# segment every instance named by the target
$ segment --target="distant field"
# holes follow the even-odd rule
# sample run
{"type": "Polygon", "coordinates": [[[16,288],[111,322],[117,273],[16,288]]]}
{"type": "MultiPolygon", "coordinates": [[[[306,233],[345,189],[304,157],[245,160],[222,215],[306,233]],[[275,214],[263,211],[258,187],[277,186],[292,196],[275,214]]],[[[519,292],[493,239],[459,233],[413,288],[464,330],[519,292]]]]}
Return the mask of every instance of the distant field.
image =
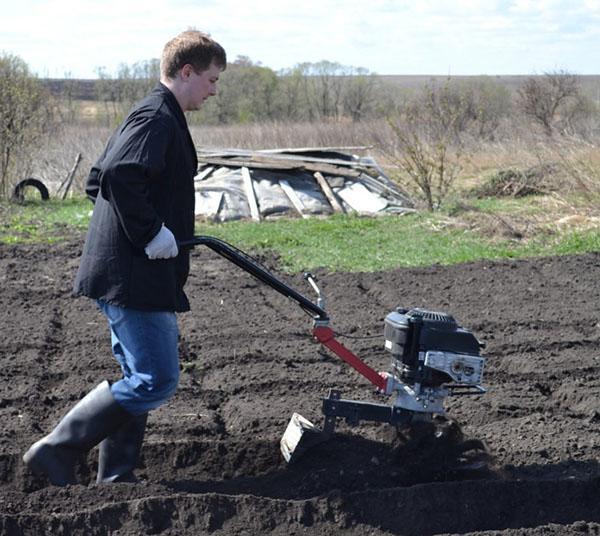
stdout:
{"type": "MultiPolygon", "coordinates": [[[[433,80],[442,81],[450,78],[456,81],[472,81],[483,78],[489,79],[505,86],[512,91],[516,90],[526,79],[534,75],[496,75],[474,76],[456,76],[450,75],[379,75],[382,81],[390,82],[404,88],[411,89],[416,89],[433,80]]],[[[99,81],[94,79],[42,79],[42,83],[55,95],[63,95],[67,85],[71,86],[72,98],[79,100],[96,100],[97,96],[96,86],[99,81]]],[[[579,77],[583,91],[589,96],[600,103],[600,74],[598,75],[583,75],[579,77]]],[[[543,76],[542,72],[537,76],[543,76]]]]}
{"type": "MultiPolygon", "coordinates": [[[[526,79],[537,75],[492,75],[470,76],[458,76],[450,74],[448,75],[381,75],[381,79],[396,83],[401,86],[413,88],[417,88],[432,80],[441,81],[450,78],[457,81],[471,81],[483,78],[491,80],[507,87],[512,90],[516,90],[526,79]]],[[[580,75],[579,78],[583,89],[588,92],[591,90],[600,91],[600,75],[580,75]]],[[[537,76],[541,77],[544,73],[539,73],[537,76]]]]}

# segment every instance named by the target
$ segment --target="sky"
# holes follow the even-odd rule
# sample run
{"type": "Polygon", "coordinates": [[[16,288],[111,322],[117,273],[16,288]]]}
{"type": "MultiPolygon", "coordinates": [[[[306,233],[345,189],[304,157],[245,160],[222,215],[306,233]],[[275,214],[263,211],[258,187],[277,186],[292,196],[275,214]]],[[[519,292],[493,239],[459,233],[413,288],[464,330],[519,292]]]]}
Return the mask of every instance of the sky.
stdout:
{"type": "Polygon", "coordinates": [[[0,54],[16,55],[27,63],[31,71],[41,77],[96,78],[99,67],[114,75],[119,66],[160,57],[165,42],[178,33],[191,27],[207,32],[226,49],[229,61],[243,55],[276,71],[292,67],[299,63],[326,60],[386,75],[487,75],[536,74],[563,69],[578,74],[600,74],[600,0],[244,0],[4,0],[0,16],[0,54]]]}

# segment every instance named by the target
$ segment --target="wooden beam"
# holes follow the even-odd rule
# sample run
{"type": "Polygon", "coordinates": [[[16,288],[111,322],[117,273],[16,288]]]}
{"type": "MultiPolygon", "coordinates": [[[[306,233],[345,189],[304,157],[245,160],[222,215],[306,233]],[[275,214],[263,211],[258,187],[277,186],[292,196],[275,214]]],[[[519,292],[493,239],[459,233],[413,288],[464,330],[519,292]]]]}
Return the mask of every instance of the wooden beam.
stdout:
{"type": "Polygon", "coordinates": [[[335,194],[331,188],[327,181],[321,173],[317,171],[314,174],[314,176],[321,189],[328,200],[335,213],[336,212],[344,213],[343,207],[336,198],[335,194]]]}
{"type": "Polygon", "coordinates": [[[340,158],[327,158],[315,156],[309,156],[301,154],[283,154],[279,151],[269,150],[252,151],[239,149],[241,150],[217,151],[197,151],[199,161],[204,161],[215,158],[220,159],[222,158],[236,160],[249,160],[257,162],[271,162],[275,161],[284,162],[309,162],[317,164],[327,164],[336,165],[344,167],[373,168],[377,167],[376,163],[370,158],[363,157],[358,159],[352,158],[347,160],[340,158]]]}
{"type": "Polygon", "coordinates": [[[344,167],[323,163],[322,164],[316,163],[307,163],[303,166],[307,171],[314,172],[320,172],[329,175],[346,177],[357,178],[361,177],[363,173],[362,171],[356,168],[344,167]]]}
{"type": "Polygon", "coordinates": [[[304,213],[304,207],[301,201],[294,190],[290,185],[288,181],[283,179],[279,181],[279,183],[282,189],[287,196],[290,200],[292,204],[301,217],[305,219],[309,217],[308,215],[304,213]]]}
{"type": "Polygon", "coordinates": [[[374,148],[371,144],[370,146],[341,146],[321,147],[323,146],[315,147],[300,147],[282,148],[272,149],[256,150],[260,153],[295,153],[318,152],[337,152],[360,151],[368,150],[374,148]]]}
{"type": "Polygon", "coordinates": [[[267,160],[255,161],[241,157],[237,158],[224,158],[212,157],[206,158],[199,156],[198,160],[203,163],[233,168],[241,167],[287,171],[305,170],[311,172],[318,171],[330,175],[355,178],[361,177],[362,173],[359,169],[345,166],[340,166],[324,163],[301,161],[295,163],[279,160],[267,160]]]}
{"type": "Polygon", "coordinates": [[[198,160],[199,162],[211,165],[234,168],[239,167],[280,170],[290,171],[303,169],[302,163],[293,164],[285,161],[269,162],[259,162],[241,157],[232,158],[220,157],[208,157],[198,156],[198,160]]]}
{"type": "Polygon", "coordinates": [[[253,220],[257,221],[261,221],[261,218],[255,193],[252,182],[252,180],[249,169],[246,167],[242,167],[241,170],[245,192],[247,197],[250,209],[251,216],[253,220]]]}
{"type": "Polygon", "coordinates": [[[71,186],[77,169],[82,159],[81,153],[78,153],[76,157],[75,162],[72,168],[63,182],[58,188],[57,192],[61,190],[64,186],[64,190],[62,194],[62,200],[66,199],[66,197],[71,186]]]}
{"type": "Polygon", "coordinates": [[[208,166],[204,169],[199,173],[198,173],[194,179],[196,181],[200,181],[205,179],[213,172],[214,168],[214,166],[208,166]]]}

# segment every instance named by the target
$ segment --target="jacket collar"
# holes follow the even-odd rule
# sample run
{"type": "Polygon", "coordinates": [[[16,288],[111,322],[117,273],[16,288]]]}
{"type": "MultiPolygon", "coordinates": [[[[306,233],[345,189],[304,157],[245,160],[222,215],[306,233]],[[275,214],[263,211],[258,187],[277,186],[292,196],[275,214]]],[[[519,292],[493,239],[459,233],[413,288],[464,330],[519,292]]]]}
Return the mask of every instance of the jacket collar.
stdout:
{"type": "Polygon", "coordinates": [[[186,118],[182,109],[171,90],[166,86],[160,82],[159,82],[152,93],[162,96],[184,132],[191,150],[194,161],[194,166],[196,170],[198,165],[196,148],[190,133],[186,118]]]}
{"type": "Polygon", "coordinates": [[[186,130],[188,129],[188,125],[184,113],[176,99],[174,95],[169,88],[160,82],[158,82],[157,86],[154,88],[153,93],[163,96],[168,105],[172,112],[175,116],[180,124],[180,126],[186,130]]]}

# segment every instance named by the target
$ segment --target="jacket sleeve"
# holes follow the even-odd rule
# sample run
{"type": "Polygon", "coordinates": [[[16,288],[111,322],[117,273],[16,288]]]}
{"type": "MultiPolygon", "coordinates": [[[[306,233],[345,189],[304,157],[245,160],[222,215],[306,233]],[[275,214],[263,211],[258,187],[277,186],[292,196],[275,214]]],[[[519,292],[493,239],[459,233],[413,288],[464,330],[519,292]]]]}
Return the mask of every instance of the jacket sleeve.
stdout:
{"type": "MultiPolygon", "coordinates": [[[[154,183],[161,180],[168,180],[165,174],[167,152],[171,135],[171,127],[167,122],[155,116],[147,117],[142,115],[128,119],[120,134],[105,155],[97,175],[101,193],[113,208],[126,236],[135,247],[144,248],[159,231],[163,222],[152,202],[151,190],[154,183]]],[[[93,179],[94,167],[89,178],[93,179]]]]}
{"type": "Polygon", "coordinates": [[[102,168],[102,163],[109,149],[114,142],[115,134],[113,134],[107,144],[101,155],[91,169],[87,179],[85,189],[86,195],[94,204],[100,191],[100,172],[102,168]]]}
{"type": "Polygon", "coordinates": [[[99,172],[98,168],[92,167],[89,175],[87,180],[85,189],[86,195],[91,201],[95,203],[99,192],[100,186],[98,174],[99,172]]]}

